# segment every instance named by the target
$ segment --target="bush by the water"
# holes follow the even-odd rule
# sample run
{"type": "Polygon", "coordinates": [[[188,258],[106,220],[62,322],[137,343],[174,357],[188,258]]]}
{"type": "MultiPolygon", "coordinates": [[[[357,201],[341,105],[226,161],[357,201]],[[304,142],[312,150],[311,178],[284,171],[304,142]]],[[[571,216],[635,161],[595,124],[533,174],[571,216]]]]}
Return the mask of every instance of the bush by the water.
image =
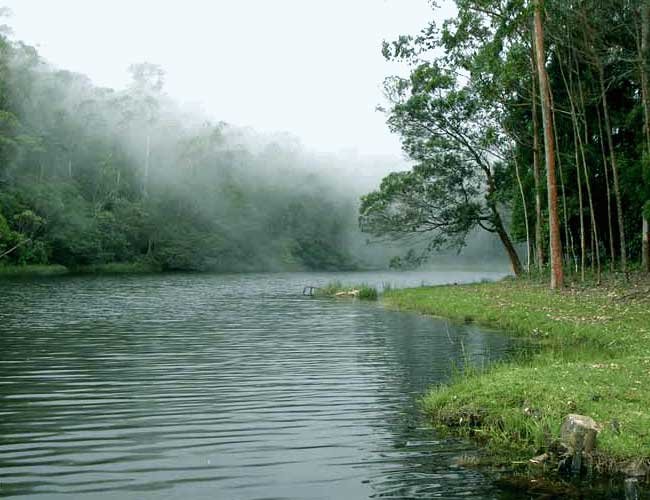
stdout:
{"type": "Polygon", "coordinates": [[[327,297],[346,296],[359,298],[361,300],[378,300],[378,293],[377,288],[364,284],[353,286],[345,286],[339,281],[333,281],[324,286],[317,289],[315,293],[318,296],[327,297]]]}

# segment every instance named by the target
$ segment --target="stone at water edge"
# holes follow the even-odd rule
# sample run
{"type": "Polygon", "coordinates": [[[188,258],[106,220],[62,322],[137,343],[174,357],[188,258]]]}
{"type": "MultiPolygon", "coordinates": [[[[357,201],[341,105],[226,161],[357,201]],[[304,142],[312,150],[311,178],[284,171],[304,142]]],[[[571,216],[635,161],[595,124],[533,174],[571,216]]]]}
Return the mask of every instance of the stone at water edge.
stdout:
{"type": "Polygon", "coordinates": [[[628,500],[639,500],[639,482],[637,478],[627,478],[624,483],[625,499],[628,500]]]}
{"type": "Polygon", "coordinates": [[[647,477],[650,472],[650,468],[644,459],[640,459],[629,462],[621,471],[629,478],[647,477]]]}
{"type": "Polygon", "coordinates": [[[584,453],[588,454],[592,453],[596,446],[596,437],[601,428],[591,417],[574,414],[568,414],[565,418],[561,428],[561,441],[571,450],[575,453],[584,453]]]}

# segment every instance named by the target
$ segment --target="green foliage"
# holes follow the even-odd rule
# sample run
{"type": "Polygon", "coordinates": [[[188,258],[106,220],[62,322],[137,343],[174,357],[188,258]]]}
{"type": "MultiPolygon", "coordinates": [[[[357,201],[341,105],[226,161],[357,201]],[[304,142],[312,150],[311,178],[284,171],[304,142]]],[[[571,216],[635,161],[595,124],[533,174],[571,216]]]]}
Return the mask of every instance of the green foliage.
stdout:
{"type": "Polygon", "coordinates": [[[359,294],[358,296],[360,300],[365,300],[376,301],[378,298],[378,293],[377,288],[366,285],[362,285],[359,289],[359,294]]]}
{"type": "Polygon", "coordinates": [[[386,94],[392,103],[388,113],[388,124],[392,131],[400,135],[404,151],[417,163],[411,171],[390,174],[382,182],[380,189],[363,197],[360,212],[360,228],[376,238],[405,239],[426,239],[428,251],[447,247],[462,248],[469,233],[477,227],[498,234],[506,249],[516,273],[520,267],[500,211],[511,203],[507,170],[503,160],[507,157],[510,143],[502,122],[503,110],[495,96],[500,87],[494,82],[486,83],[484,66],[492,68],[483,51],[473,55],[455,53],[474,36],[477,28],[473,14],[456,19],[464,29],[472,29],[461,38],[451,36],[451,24],[446,24],[442,32],[432,28],[418,38],[402,37],[392,45],[384,44],[384,55],[390,58],[407,59],[413,64],[409,79],[390,77],[385,82],[386,94]],[[430,50],[441,47],[448,49],[444,56],[435,56],[430,50]]]}
{"type": "MultiPolygon", "coordinates": [[[[418,164],[412,172],[392,174],[378,190],[363,199],[361,218],[362,227],[375,237],[426,237],[432,247],[461,244],[469,226],[499,231],[498,211],[503,214],[515,242],[534,238],[536,221],[533,164],[532,90],[537,86],[531,27],[533,1],[456,0],[457,15],[438,25],[431,23],[417,36],[400,36],[396,41],[383,43],[382,52],[387,59],[406,61],[412,69],[408,78],[392,77],[386,79],[386,93],[391,105],[387,111],[389,127],[400,135],[405,152],[418,164]],[[431,174],[417,177],[415,170],[425,164],[431,174]],[[458,169],[444,169],[451,156],[458,169]],[[458,172],[458,179],[454,180],[448,174],[458,172]],[[470,187],[463,193],[463,183],[470,187]]],[[[603,71],[614,145],[627,246],[633,258],[640,257],[641,211],[650,198],[648,159],[650,145],[646,141],[640,70],[650,71],[640,45],[643,23],[639,17],[646,0],[602,2],[590,0],[569,3],[558,0],[544,1],[547,67],[555,112],[554,119],[563,244],[567,255],[579,255],[581,219],[585,221],[587,246],[592,225],[597,228],[601,256],[610,246],[619,249],[612,167],[605,131],[599,73],[603,71]],[[590,223],[588,193],[593,200],[595,224],[590,223]],[[571,108],[577,113],[577,132],[571,117],[571,108]],[[579,188],[585,200],[580,208],[579,188]]],[[[546,175],[542,170],[540,196],[542,207],[542,247],[548,246],[546,175]]],[[[594,263],[594,250],[588,247],[586,258],[594,263]]],[[[537,139],[542,145],[541,127],[537,139]]],[[[609,259],[620,259],[616,252],[609,259]]]]}
{"type": "Polygon", "coordinates": [[[333,281],[322,287],[317,288],[315,291],[315,296],[328,297],[353,297],[361,300],[376,301],[379,295],[376,288],[366,284],[362,284],[354,286],[345,286],[339,281],[333,281]]]}
{"type": "Polygon", "coordinates": [[[332,182],[304,154],[289,145],[258,145],[246,132],[222,123],[213,124],[184,113],[164,95],[165,72],[152,63],[131,65],[132,84],[123,92],[95,87],[87,77],[47,66],[33,47],[0,36],[0,244],[0,251],[21,242],[20,247],[3,258],[6,264],[60,264],[76,270],[105,269],[108,264],[145,262],[154,269],[236,271],[298,269],[352,269],[357,263],[346,250],[348,237],[355,229],[353,200],[356,195],[338,194],[332,182]]]}

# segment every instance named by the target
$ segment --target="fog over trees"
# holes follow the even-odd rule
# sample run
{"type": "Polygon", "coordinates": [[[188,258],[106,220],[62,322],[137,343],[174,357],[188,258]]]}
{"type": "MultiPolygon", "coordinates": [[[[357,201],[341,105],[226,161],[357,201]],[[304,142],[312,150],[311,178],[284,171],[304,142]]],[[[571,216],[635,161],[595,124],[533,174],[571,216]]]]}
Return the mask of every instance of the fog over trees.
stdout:
{"type": "Polygon", "coordinates": [[[53,67],[41,58],[35,48],[4,35],[0,37],[0,249],[4,262],[19,264],[61,264],[72,268],[114,262],[142,262],[166,270],[248,271],[253,270],[349,269],[385,261],[364,250],[364,238],[357,229],[356,213],[359,196],[376,181],[375,162],[305,152],[296,139],[284,134],[264,135],[209,119],[183,109],[165,95],[165,72],[155,64],[143,63],[130,66],[131,84],[124,91],[97,87],[86,76],[53,67]]]}

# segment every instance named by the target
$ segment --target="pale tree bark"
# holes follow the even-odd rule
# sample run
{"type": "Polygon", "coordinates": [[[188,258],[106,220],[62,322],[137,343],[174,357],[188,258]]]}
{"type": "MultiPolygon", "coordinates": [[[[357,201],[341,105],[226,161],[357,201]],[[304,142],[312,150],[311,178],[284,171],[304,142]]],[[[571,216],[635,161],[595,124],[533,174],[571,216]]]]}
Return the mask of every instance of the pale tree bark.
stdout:
{"type": "Polygon", "coordinates": [[[627,258],[622,203],[619,181],[617,160],[614,148],[611,123],[609,115],[609,110],[607,102],[607,95],[605,83],[604,70],[602,62],[598,61],[597,69],[598,69],[601,98],[606,136],[607,138],[613,177],[613,183],[619,233],[620,244],[621,272],[627,273],[627,258]]]}
{"type": "Polygon", "coordinates": [[[144,172],[143,187],[143,193],[146,197],[148,193],[148,184],[150,163],[151,143],[151,137],[149,132],[146,137],[145,152],[144,172]]]}
{"type": "Polygon", "coordinates": [[[498,210],[497,204],[493,197],[496,190],[496,184],[493,174],[489,165],[483,164],[481,167],[486,175],[487,185],[487,204],[492,214],[492,223],[494,228],[494,232],[498,235],[508,255],[513,272],[517,276],[521,276],[523,271],[519,257],[502,220],[501,216],[498,210]]]}
{"type": "Polygon", "coordinates": [[[558,211],[557,189],[555,169],[555,149],[550,100],[550,89],[545,65],[544,46],[544,33],[542,21],[542,0],[537,0],[535,7],[534,23],[535,27],[535,44],[540,93],[542,97],[542,117],[543,121],[548,194],[548,202],[550,234],[551,288],[555,289],[563,287],[564,282],[564,276],[562,264],[562,253],[558,211]]]}
{"type": "Polygon", "coordinates": [[[648,220],[645,216],[643,219],[642,233],[643,235],[642,245],[643,257],[643,268],[646,272],[650,273],[650,230],[648,220]]]}
{"type": "Polygon", "coordinates": [[[569,221],[567,207],[566,194],[562,163],[560,151],[558,146],[559,142],[556,124],[556,117],[554,100],[552,94],[550,94],[551,100],[554,136],[556,147],[556,157],[560,181],[561,192],[563,212],[564,228],[564,233],[565,237],[564,242],[564,250],[566,265],[570,267],[570,255],[568,250],[570,243],[570,234],[569,221]]]}
{"type": "MultiPolygon", "coordinates": [[[[641,11],[641,26],[640,63],[641,85],[644,115],[644,120],[646,144],[646,161],[650,162],[650,78],[648,74],[650,70],[650,0],[642,0],[641,11]]],[[[643,214],[642,219],[642,267],[646,272],[650,272],[650,236],[648,219],[643,214]]]]}
{"type": "MultiPolygon", "coordinates": [[[[597,276],[597,281],[600,285],[601,279],[601,269],[599,237],[593,198],[591,187],[590,175],[586,158],[585,147],[589,142],[589,130],[586,115],[586,108],[582,84],[578,78],[578,91],[580,98],[581,114],[584,125],[584,137],[581,141],[579,135],[579,142],[587,192],[590,212],[592,240],[591,266],[593,272],[594,264],[594,254],[597,276]]],[[[576,71],[579,76],[579,68],[576,67],[576,71]]]]}
{"type": "Polygon", "coordinates": [[[538,270],[541,272],[545,263],[544,244],[542,234],[542,217],[541,184],[539,134],[539,127],[537,105],[537,97],[538,95],[536,82],[537,78],[535,72],[535,44],[533,38],[533,50],[531,59],[532,75],[532,124],[533,146],[533,167],[535,200],[535,253],[538,270]]]}
{"type": "Polygon", "coordinates": [[[615,262],[616,258],[615,254],[614,239],[612,221],[611,200],[611,196],[609,174],[608,164],[605,151],[605,146],[603,140],[602,120],[601,119],[600,111],[597,107],[597,114],[599,130],[599,141],[601,148],[602,159],[605,177],[608,221],[609,242],[610,258],[610,269],[613,273],[615,266],[615,262]]]}
{"type": "Polygon", "coordinates": [[[580,234],[580,263],[581,281],[585,281],[586,244],[584,218],[584,209],[581,177],[579,156],[578,139],[578,133],[576,129],[575,121],[573,121],[574,149],[575,156],[576,176],[578,190],[579,210],[580,234]]]}
{"type": "Polygon", "coordinates": [[[523,189],[523,184],[521,179],[518,161],[515,155],[514,159],[515,171],[519,189],[521,197],[524,214],[525,225],[526,235],[526,246],[527,254],[526,269],[527,273],[530,273],[531,261],[531,253],[530,236],[528,216],[528,212],[524,188],[523,189]]]}

